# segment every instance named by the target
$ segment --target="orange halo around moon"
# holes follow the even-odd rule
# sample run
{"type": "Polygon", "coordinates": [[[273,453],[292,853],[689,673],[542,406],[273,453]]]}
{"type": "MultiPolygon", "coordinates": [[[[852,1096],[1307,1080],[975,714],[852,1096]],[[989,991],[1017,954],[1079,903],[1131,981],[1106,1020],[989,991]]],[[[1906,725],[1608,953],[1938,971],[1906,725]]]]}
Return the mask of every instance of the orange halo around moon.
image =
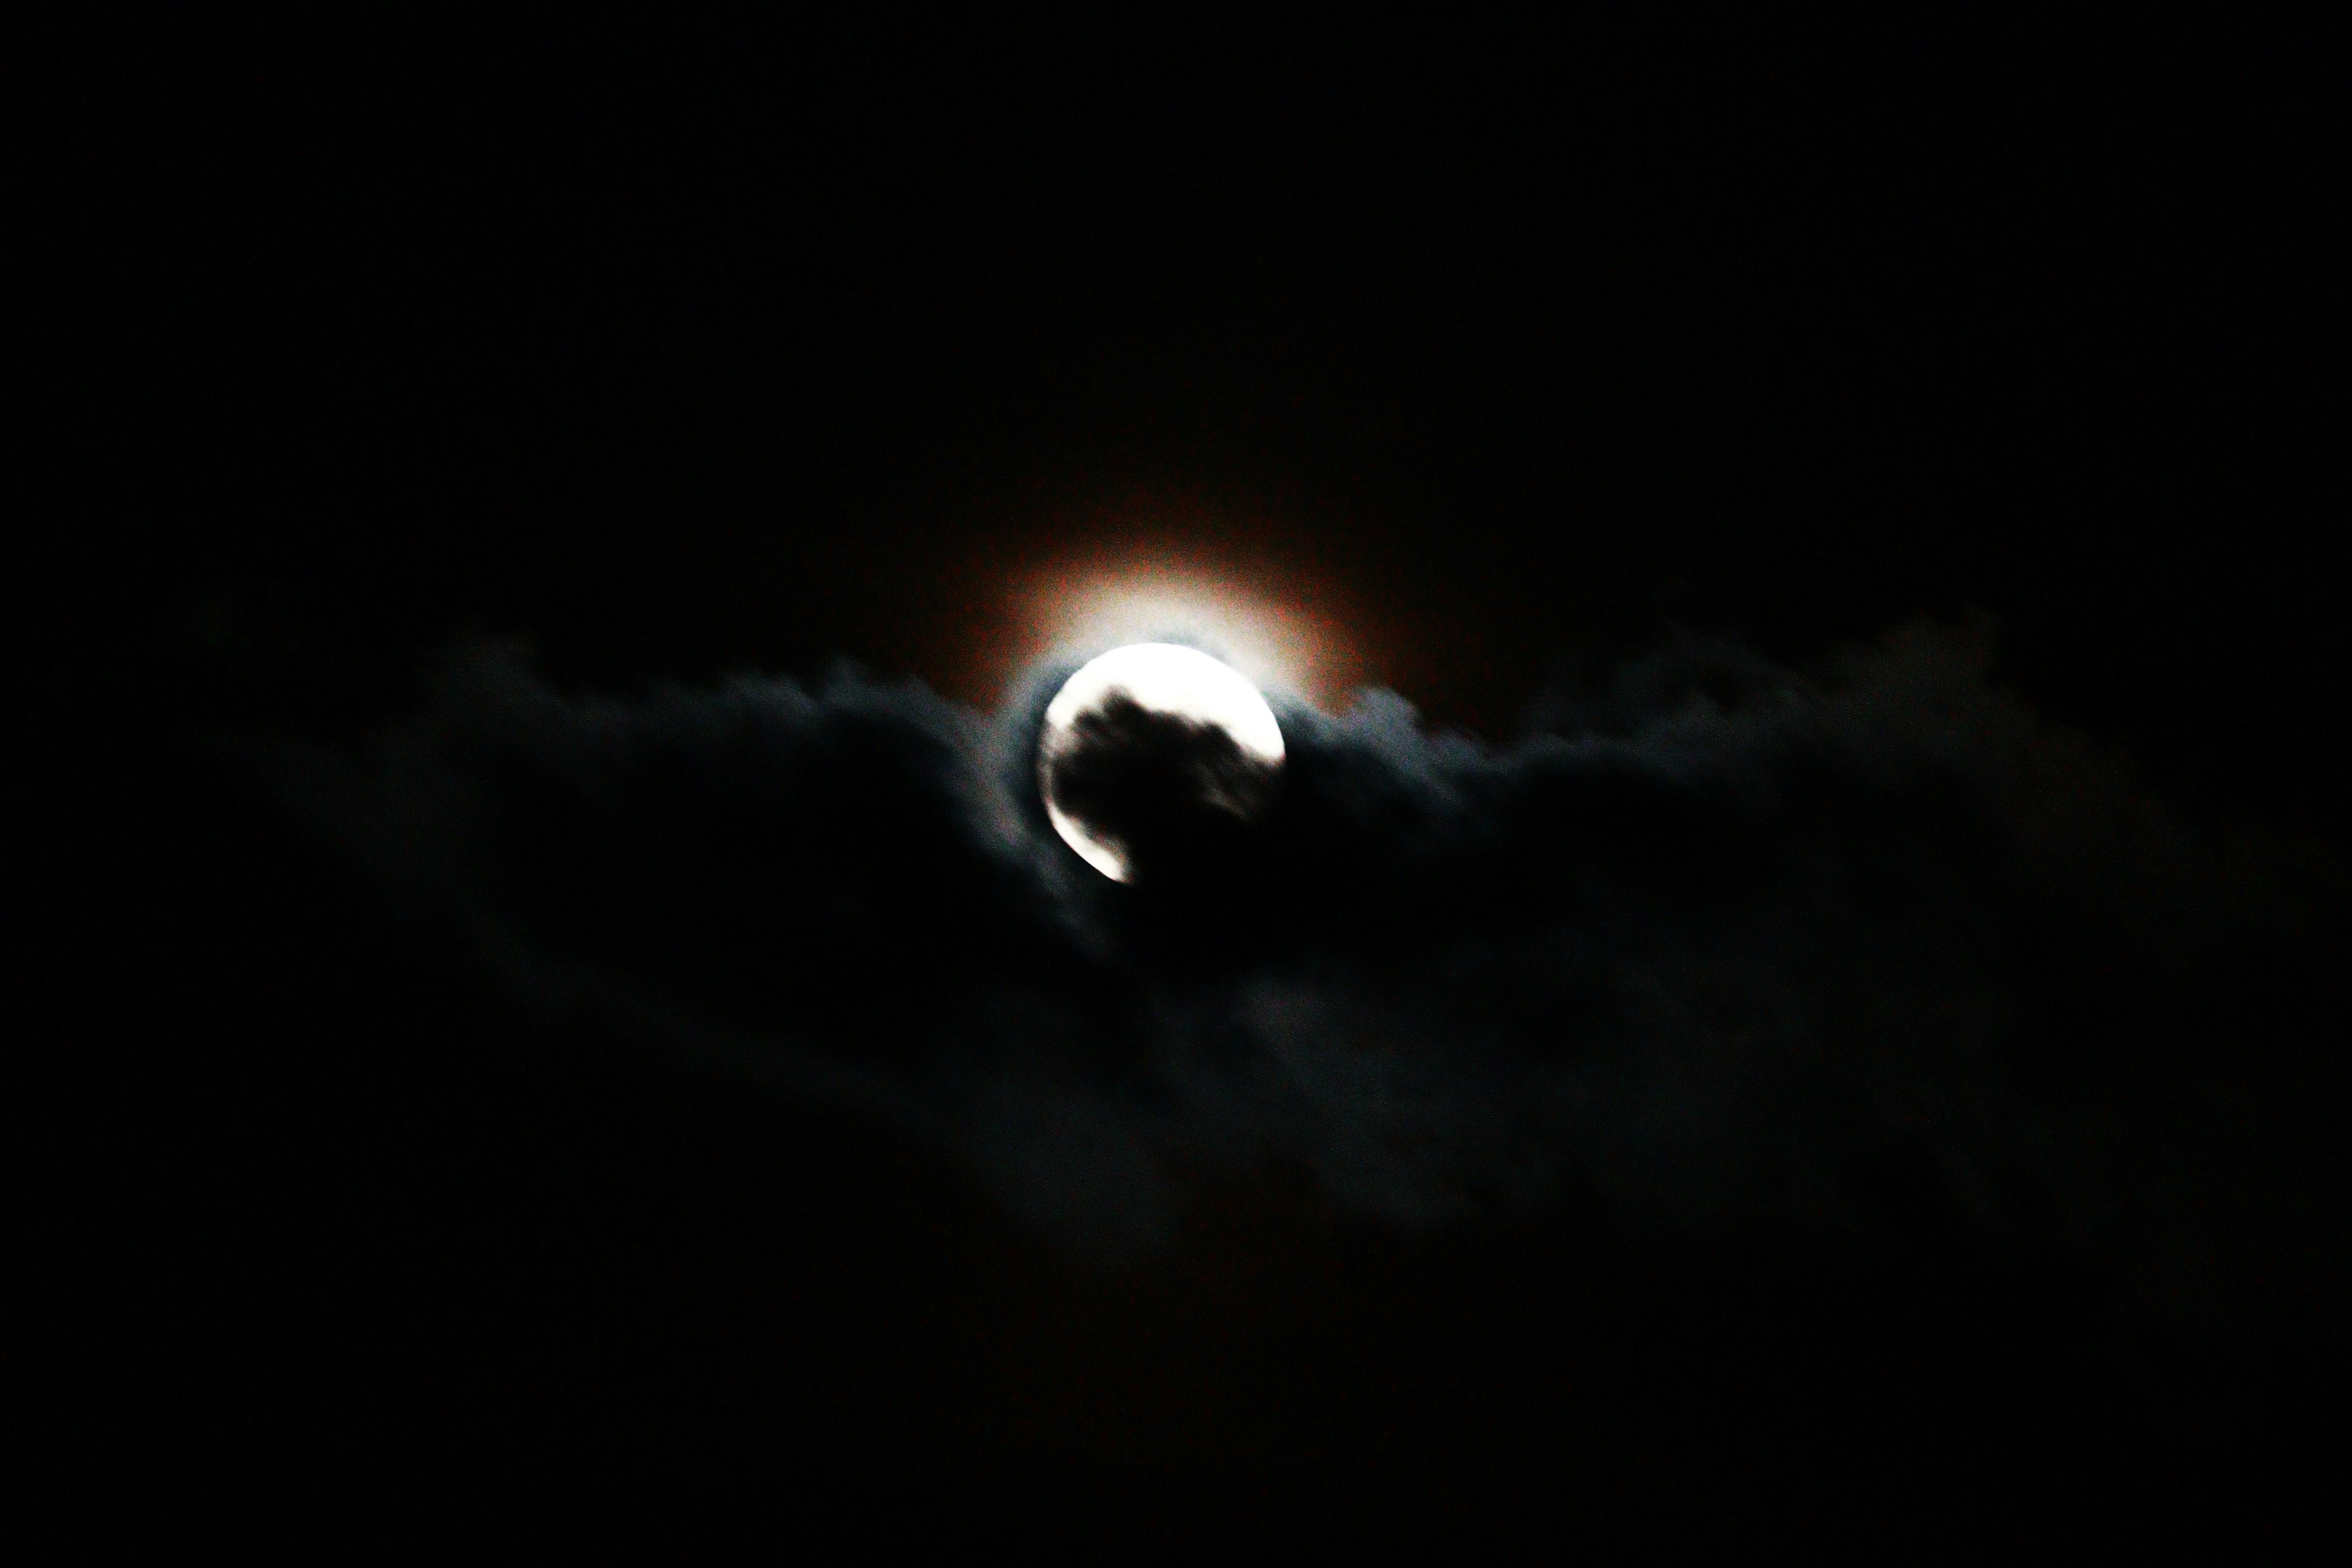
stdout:
{"type": "Polygon", "coordinates": [[[951,699],[988,710],[1015,698],[1027,675],[1047,661],[1074,668],[1118,645],[1157,640],[1192,642],[1218,655],[1272,698],[1288,695],[1333,710],[1366,685],[1414,677],[1421,643],[1412,624],[1372,608],[1396,600],[1396,585],[1370,541],[1328,522],[1318,528],[1248,508],[1143,492],[1112,500],[1092,500],[1040,507],[1026,503],[948,548],[914,547],[920,573],[909,582],[907,553],[872,577],[892,584],[869,623],[860,658],[915,674],[951,699]]]}
{"type": "Polygon", "coordinates": [[[1047,658],[1090,658],[1119,645],[1182,637],[1196,639],[1262,689],[1330,705],[1364,682],[1367,671],[1329,587],[1304,573],[1276,566],[1235,564],[1160,552],[1108,548],[1080,558],[1047,561],[1006,575],[1012,637],[994,663],[999,688],[1025,668],[1047,658]]]}

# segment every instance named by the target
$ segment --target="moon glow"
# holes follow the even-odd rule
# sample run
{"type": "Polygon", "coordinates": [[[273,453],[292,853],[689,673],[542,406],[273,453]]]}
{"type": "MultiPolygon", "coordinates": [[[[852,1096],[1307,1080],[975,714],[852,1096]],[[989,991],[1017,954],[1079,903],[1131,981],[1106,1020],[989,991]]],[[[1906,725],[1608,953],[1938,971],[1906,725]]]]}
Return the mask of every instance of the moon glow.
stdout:
{"type": "MultiPolygon", "coordinates": [[[[1116,648],[1090,661],[1071,676],[1046,708],[1038,747],[1038,781],[1049,820],[1065,842],[1093,868],[1114,881],[1128,882],[1134,873],[1128,845],[1072,808],[1068,767],[1087,746],[1103,744],[1107,724],[1124,710],[1172,719],[1192,730],[1221,732],[1231,752],[1261,773],[1279,768],[1285,756],[1285,742],[1273,711],[1256,688],[1226,664],[1194,648],[1168,643],[1141,643],[1116,648]]],[[[1217,777],[1203,773],[1195,791],[1200,805],[1246,818],[1255,808],[1255,800],[1244,794],[1219,787],[1217,777]]]]}

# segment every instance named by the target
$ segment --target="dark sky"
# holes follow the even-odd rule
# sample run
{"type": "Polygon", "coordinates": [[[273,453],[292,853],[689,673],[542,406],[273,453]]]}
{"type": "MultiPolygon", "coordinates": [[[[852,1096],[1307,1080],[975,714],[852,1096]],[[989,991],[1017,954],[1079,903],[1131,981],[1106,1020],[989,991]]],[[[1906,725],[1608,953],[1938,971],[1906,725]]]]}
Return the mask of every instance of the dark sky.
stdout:
{"type": "MultiPolygon", "coordinates": [[[[49,531],[105,562],[60,663],[100,669],[116,744],[68,816],[110,893],[64,926],[111,955],[81,1028],[51,1036],[69,1104],[43,1216],[72,1453],[126,1475],[295,1465],[325,1478],[742,1468],[790,1500],[994,1490],[1015,1519],[1231,1522],[1325,1507],[1545,1531],[1635,1496],[1676,1519],[1738,1506],[1900,1524],[1932,1498],[2095,1513],[2295,1479],[2341,1455],[2305,1428],[2342,1384],[2341,1000],[2342,468],[2322,421],[2342,349],[2313,52],[2284,37],[1589,26],[1540,37],[1388,28],[698,36],[620,26],[343,28],[195,27],[126,33],[81,56],[49,187],[79,243],[44,332],[64,353],[41,428],[69,468],[49,531]],[[1897,1059],[1990,995],[2006,1073],[2137,1151],[2101,1176],[2133,1235],[1976,1226],[1912,1146],[1834,1146],[1859,1230],[1748,1214],[1679,1230],[1624,1219],[1682,1177],[1593,1177],[1429,1225],[1311,1139],[1252,1165],[1188,1142],[1166,1222],[1138,1252],[1071,1240],[998,1177],[1038,1167],[899,1115],[943,995],[1047,994],[1114,1042],[1307,970],[1428,1063],[1460,1128],[1542,1097],[1454,1074],[1487,1001],[1504,1055],[1562,1029],[1654,1051],[1623,998],[1691,953],[1685,999],[1748,995],[1841,1061],[1897,1059]],[[1334,728],[1299,753],[1324,772],[1244,884],[1258,922],[1198,943],[1166,907],[1097,910],[987,880],[917,743],[1018,688],[1040,573],[1139,559],[1201,563],[1339,627],[1349,674],[1491,748],[1475,811],[1395,784],[1394,813],[1342,805],[1431,767],[1419,742],[1334,728]],[[788,790],[706,735],[693,695],[732,675],[817,684],[840,657],[947,700],[832,695],[778,731],[831,759],[788,790]],[[283,742],[348,760],[384,732],[507,816],[460,846],[392,784],[338,816],[285,780],[283,742]],[[853,1105],[645,1023],[709,1005],[738,1028],[845,1032],[894,1087],[853,1105]],[[1606,951],[1592,1003],[1528,955],[1571,889],[1606,951]],[[481,963],[490,929],[551,942],[592,1001],[540,1007],[553,962],[481,963]],[[622,702],[600,752],[541,708],[539,683],[622,702]],[[1716,739],[1657,739],[1694,689],[1729,714],[1716,739]],[[740,870],[823,865],[774,911],[740,870]],[[483,676],[478,638],[525,642],[530,675],[483,676]],[[2261,1282],[2200,1318],[2198,1268],[2261,1282]],[[1804,719],[1739,730],[1741,707],[1790,691],[1804,719]],[[862,859],[844,821],[934,846],[862,859]],[[882,911],[840,937],[819,894],[882,911]],[[1872,772],[1919,754],[1947,783],[1872,772]]],[[[1750,1110],[1739,1136],[1818,1152],[1793,1111],[1750,1110]]],[[[1986,1082],[1972,1068],[1920,1092],[1948,1109],[1986,1082]]]]}

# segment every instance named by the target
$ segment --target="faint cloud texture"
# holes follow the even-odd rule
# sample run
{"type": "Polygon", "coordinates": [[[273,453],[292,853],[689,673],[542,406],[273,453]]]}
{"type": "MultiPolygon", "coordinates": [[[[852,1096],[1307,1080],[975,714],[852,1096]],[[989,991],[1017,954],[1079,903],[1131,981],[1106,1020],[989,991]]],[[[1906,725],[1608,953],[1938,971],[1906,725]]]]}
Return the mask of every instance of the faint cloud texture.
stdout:
{"type": "Polygon", "coordinates": [[[2112,1270],[2133,1298],[2185,1320],[2220,1320],[2343,1270],[2338,880],[2317,854],[2191,831],[2150,804],[2123,770],[1987,684],[1976,638],[1921,628],[1807,679],[1736,648],[1691,646],[1633,666],[1604,687],[1546,693],[1513,744],[1426,733],[1402,699],[1369,690],[1343,713],[1285,708],[1288,768],[1262,820],[1185,845],[1186,875],[1153,889],[1113,887],[1080,865],[1045,823],[1032,758],[1042,707],[1066,668],[1040,668],[998,718],[845,669],[815,688],[759,678],[626,700],[561,697],[497,647],[454,657],[429,707],[359,752],[281,745],[268,763],[285,799],[403,899],[457,924],[522,995],[610,1016],[800,1094],[860,1108],[958,1152],[1014,1212],[1077,1244],[1115,1252],[1153,1244],[1181,1203],[1176,1170],[1306,1169],[1338,1204],[1411,1227],[1576,1203],[1630,1230],[1693,1241],[1760,1230],[1850,1236],[1942,1227],[1989,1249],[2063,1249],[2112,1270]],[[2291,1234],[2304,1283],[2250,1284],[2234,1248],[2291,1234]]]}

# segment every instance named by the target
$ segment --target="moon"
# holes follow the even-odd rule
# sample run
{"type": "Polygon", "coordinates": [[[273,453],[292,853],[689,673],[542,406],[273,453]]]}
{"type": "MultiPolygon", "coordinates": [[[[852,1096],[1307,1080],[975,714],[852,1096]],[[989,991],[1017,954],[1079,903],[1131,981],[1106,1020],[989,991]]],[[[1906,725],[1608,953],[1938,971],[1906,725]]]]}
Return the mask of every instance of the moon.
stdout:
{"type": "MultiPolygon", "coordinates": [[[[1173,732],[1192,736],[1255,780],[1269,780],[1286,756],[1283,733],[1268,703],[1248,680],[1226,664],[1195,648],[1169,643],[1140,643],[1118,647],[1087,662],[1068,679],[1046,708],[1038,747],[1038,780],[1048,818],[1060,837],[1087,864],[1113,881],[1129,882],[1135,873],[1131,847],[1075,799],[1074,769],[1092,760],[1095,751],[1122,743],[1115,728],[1122,715],[1142,714],[1174,721],[1173,732]]],[[[1192,760],[1203,748],[1196,743],[1190,752],[1168,752],[1169,768],[1183,777],[1156,781],[1184,794],[1195,806],[1245,819],[1254,815],[1262,794],[1214,759],[1192,760]]]]}

